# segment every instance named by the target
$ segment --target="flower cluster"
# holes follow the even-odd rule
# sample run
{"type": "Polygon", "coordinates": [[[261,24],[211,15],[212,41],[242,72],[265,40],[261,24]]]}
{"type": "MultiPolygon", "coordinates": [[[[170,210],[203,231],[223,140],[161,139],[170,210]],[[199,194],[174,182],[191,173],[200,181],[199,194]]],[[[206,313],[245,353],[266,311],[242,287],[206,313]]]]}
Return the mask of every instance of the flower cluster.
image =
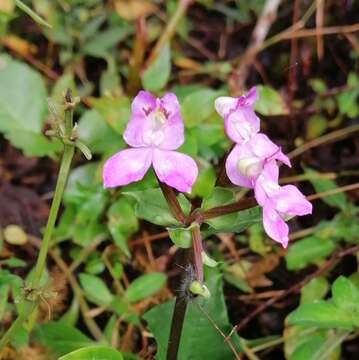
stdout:
{"type": "Polygon", "coordinates": [[[224,119],[226,134],[236,144],[226,160],[226,173],[233,184],[254,189],[256,200],[263,209],[263,223],[266,233],[274,240],[281,243],[283,247],[287,247],[289,229],[285,220],[293,216],[310,214],[312,210],[312,205],[294,185],[280,186],[278,182],[279,169],[277,161],[291,167],[288,157],[282,153],[281,148],[276,145],[265,135],[260,132],[260,120],[252,109],[256,99],[256,90],[254,86],[247,94],[238,98],[220,97],[215,101],[215,109],[224,119]]]}
{"type": "MultiPolygon", "coordinates": [[[[256,99],[256,89],[252,88],[247,95],[238,98],[222,97],[215,100],[215,107],[217,111],[224,119],[226,133],[235,144],[226,161],[226,168],[227,174],[232,183],[244,187],[254,189],[256,200],[263,209],[263,222],[265,230],[270,237],[286,247],[288,243],[288,236],[289,230],[285,220],[296,215],[305,215],[312,212],[312,205],[294,185],[280,186],[278,182],[278,162],[291,166],[289,159],[268,137],[260,132],[260,120],[252,109],[256,99]]],[[[161,98],[156,98],[149,93],[141,90],[132,103],[132,114],[123,136],[125,141],[131,147],[119,152],[106,161],[103,171],[104,188],[126,185],[132,182],[141,180],[152,165],[159,180],[181,192],[190,192],[198,174],[198,169],[194,160],[190,157],[176,151],[184,142],[184,127],[177,98],[173,93],[167,93],[161,98]]]]}
{"type": "Polygon", "coordinates": [[[106,161],[103,171],[103,182],[105,188],[122,186],[142,179],[152,164],[158,179],[181,192],[190,192],[198,174],[198,169],[194,160],[187,155],[174,151],[184,143],[184,127],[177,98],[173,93],[167,93],[161,98],[156,98],[149,93],[141,90],[132,103],[132,114],[123,136],[124,140],[131,147],[117,153],[106,161]]]}

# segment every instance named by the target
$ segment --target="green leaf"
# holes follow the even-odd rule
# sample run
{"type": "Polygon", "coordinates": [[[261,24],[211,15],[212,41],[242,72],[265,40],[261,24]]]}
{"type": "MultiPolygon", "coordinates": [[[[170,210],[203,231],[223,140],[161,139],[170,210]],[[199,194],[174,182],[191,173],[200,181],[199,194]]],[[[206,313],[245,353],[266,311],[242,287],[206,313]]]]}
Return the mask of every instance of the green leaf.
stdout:
{"type": "Polygon", "coordinates": [[[103,280],[96,276],[84,273],[79,274],[80,283],[83,289],[84,289],[85,295],[88,299],[90,301],[98,305],[108,305],[112,302],[114,297],[106,285],[103,280]]]}
{"type": "Polygon", "coordinates": [[[301,293],[301,297],[300,302],[301,304],[314,302],[314,301],[323,299],[329,290],[329,285],[327,279],[324,277],[317,277],[313,279],[302,288],[301,293]]]}
{"type": "Polygon", "coordinates": [[[337,334],[340,334],[340,331],[333,332],[333,329],[319,329],[311,327],[309,328],[301,326],[286,326],[283,337],[285,342],[284,348],[285,352],[285,358],[289,360],[339,360],[340,352],[340,346],[332,346],[336,339],[337,334]],[[324,352],[326,353],[326,356],[322,358],[319,356],[325,355],[324,352]],[[328,341],[330,345],[328,347],[328,341]]]}
{"type": "MultiPolygon", "coordinates": [[[[124,96],[118,97],[108,96],[104,96],[99,98],[92,98],[90,99],[93,109],[97,110],[102,116],[109,126],[116,132],[122,136],[124,130],[131,115],[131,107],[129,98],[124,96]]],[[[120,137],[118,140],[119,147],[121,146],[120,137]]]]}
{"type": "Polygon", "coordinates": [[[328,122],[326,118],[320,114],[315,114],[309,118],[306,128],[306,138],[310,140],[310,139],[314,139],[320,136],[326,131],[328,126],[328,122]]]}
{"type": "Polygon", "coordinates": [[[107,213],[108,219],[107,225],[116,245],[128,256],[131,256],[127,245],[127,241],[128,237],[137,231],[139,227],[138,221],[133,207],[130,203],[127,198],[121,197],[116,201],[112,204],[107,213]]]}
{"type": "Polygon", "coordinates": [[[90,347],[79,349],[72,352],[59,358],[59,360],[123,360],[122,354],[113,348],[104,346],[93,346],[90,347]]]}
{"type": "Polygon", "coordinates": [[[359,113],[359,107],[357,101],[357,100],[359,93],[358,89],[354,89],[354,90],[347,91],[341,92],[341,93],[337,95],[338,106],[339,112],[340,114],[345,115],[351,118],[355,118],[359,113]]]}
{"type": "Polygon", "coordinates": [[[293,312],[287,317],[288,325],[294,325],[315,326],[321,328],[341,328],[351,330],[354,324],[353,321],[352,316],[343,310],[334,305],[334,304],[327,301],[318,301],[314,303],[309,303],[301,305],[293,312]]]}
{"type": "MultiPolygon", "coordinates": [[[[135,208],[136,216],[157,225],[167,226],[172,225],[180,225],[178,221],[173,217],[166,201],[160,189],[156,188],[157,189],[149,189],[141,191],[131,191],[123,192],[123,194],[131,197],[136,200],[136,206],[135,208]]],[[[184,204],[188,208],[189,202],[183,197],[178,197],[183,210],[186,214],[186,212],[183,206],[184,204]]]]}
{"type": "MultiPolygon", "coordinates": [[[[228,232],[233,232],[237,233],[241,232],[251,225],[258,223],[262,221],[262,212],[259,206],[240,211],[239,212],[221,216],[204,221],[210,226],[209,233],[228,232]]],[[[210,196],[203,200],[202,207],[205,210],[213,207],[225,205],[236,202],[234,191],[226,188],[216,187],[210,196]]]]}
{"type": "Polygon", "coordinates": [[[162,48],[158,55],[154,61],[145,71],[143,75],[143,85],[146,90],[155,92],[163,89],[166,85],[169,79],[171,71],[171,52],[170,47],[168,41],[162,48]]]}
{"type": "Polygon", "coordinates": [[[190,247],[192,243],[191,232],[189,228],[167,228],[167,230],[171,239],[175,245],[181,248],[188,248],[190,247]]]}
{"type": "MultiPolygon", "coordinates": [[[[211,296],[208,300],[202,298],[198,298],[188,303],[186,314],[182,331],[178,359],[189,359],[193,360],[214,359],[229,360],[235,358],[228,345],[218,331],[213,326],[201,309],[207,314],[223,333],[228,334],[232,328],[232,326],[229,321],[222,289],[222,281],[220,276],[217,274],[210,278],[206,284],[210,290],[211,296]]],[[[144,319],[148,322],[148,326],[150,330],[154,335],[157,343],[157,350],[156,359],[165,359],[166,355],[174,304],[174,300],[169,301],[153,308],[144,315],[144,319]]],[[[238,335],[234,334],[231,338],[231,342],[238,351],[239,347],[238,335]]]]}
{"type": "Polygon", "coordinates": [[[334,303],[341,309],[345,310],[349,314],[351,314],[353,322],[355,322],[356,326],[359,326],[359,290],[357,286],[350,280],[343,276],[339,276],[335,281],[332,286],[332,294],[334,303]]]}
{"type": "Polygon", "coordinates": [[[191,128],[197,126],[203,122],[207,118],[214,113],[214,100],[219,96],[220,92],[207,88],[209,89],[204,89],[198,90],[186,96],[183,101],[181,110],[184,121],[186,127],[191,128]]]}
{"type": "Polygon", "coordinates": [[[286,263],[288,270],[298,270],[304,268],[309,264],[321,260],[332,253],[335,249],[335,242],[329,238],[320,238],[313,236],[311,236],[304,239],[298,241],[292,244],[289,248],[285,255],[286,263]]]}
{"type": "Polygon", "coordinates": [[[70,305],[65,313],[61,316],[60,321],[65,324],[71,326],[75,326],[79,318],[79,304],[76,298],[77,297],[74,297],[70,305]]]}
{"type": "Polygon", "coordinates": [[[283,99],[279,93],[274,89],[269,86],[259,85],[256,87],[258,95],[258,99],[255,105],[255,110],[262,115],[269,116],[283,115],[288,114],[288,109],[283,99]]]}
{"type": "Polygon", "coordinates": [[[90,339],[77,329],[60,321],[56,322],[55,321],[51,321],[44,324],[38,325],[35,331],[35,338],[45,347],[50,349],[58,355],[63,355],[82,347],[89,346],[93,344],[92,340],[90,339]]]}
{"type": "Polygon", "coordinates": [[[113,47],[123,40],[132,32],[130,27],[126,26],[116,26],[118,27],[113,27],[98,33],[93,37],[83,46],[82,51],[85,54],[96,57],[102,58],[106,58],[111,54],[113,47]]]}
{"type": "MultiPolygon", "coordinates": [[[[309,180],[314,187],[317,193],[323,192],[334,189],[338,187],[336,183],[332,180],[328,179],[320,178],[320,173],[312,169],[306,167],[305,172],[306,174],[310,175],[309,180]]],[[[348,203],[346,195],[343,193],[337,193],[332,195],[326,196],[321,198],[324,202],[331,206],[341,208],[344,212],[348,207],[348,203]]]]}
{"type": "Polygon", "coordinates": [[[78,138],[84,142],[90,149],[92,153],[104,154],[113,153],[120,148],[122,140],[118,134],[107,124],[102,116],[98,111],[94,110],[87,110],[81,117],[77,130],[78,138]]]}
{"type": "Polygon", "coordinates": [[[43,156],[47,155],[52,156],[61,149],[61,144],[57,141],[49,141],[42,133],[42,128],[47,112],[47,98],[46,89],[41,76],[27,65],[12,59],[3,54],[0,58],[0,132],[4,133],[6,138],[15,146],[19,148],[28,156],[43,156]]]}
{"type": "Polygon", "coordinates": [[[200,168],[199,174],[196,181],[193,186],[191,194],[193,197],[197,196],[202,198],[207,197],[210,195],[215,185],[216,179],[216,173],[212,165],[208,164],[207,164],[202,168],[200,168]]]}
{"type": "Polygon", "coordinates": [[[322,79],[318,78],[314,78],[309,80],[309,83],[313,90],[314,91],[319,94],[324,94],[327,89],[327,87],[325,83],[322,79]]]}
{"type": "Polygon", "coordinates": [[[146,274],[137,278],[130,284],[125,293],[126,299],[130,302],[136,302],[144,299],[154,294],[160,290],[165,284],[166,280],[166,276],[162,273],[157,273],[152,273],[146,274]]]}

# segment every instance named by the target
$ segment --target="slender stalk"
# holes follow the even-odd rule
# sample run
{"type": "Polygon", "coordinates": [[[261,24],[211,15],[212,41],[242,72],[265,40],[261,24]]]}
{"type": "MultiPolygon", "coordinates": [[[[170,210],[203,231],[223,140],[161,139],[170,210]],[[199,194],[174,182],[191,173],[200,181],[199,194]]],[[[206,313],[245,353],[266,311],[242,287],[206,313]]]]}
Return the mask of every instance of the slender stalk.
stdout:
{"type": "Polygon", "coordinates": [[[201,235],[200,228],[200,227],[197,223],[191,230],[192,237],[193,255],[193,260],[195,271],[196,278],[201,284],[203,281],[203,271],[202,250],[203,250],[202,243],[201,235]]]}
{"type": "MultiPolygon", "coordinates": [[[[47,224],[41,245],[40,250],[35,267],[35,274],[31,286],[34,288],[38,288],[40,283],[41,276],[44,270],[48,251],[52,235],[65,188],[74,152],[74,146],[71,144],[65,144],[58,177],[53,200],[51,206],[47,224]]],[[[70,105],[65,112],[65,137],[70,139],[73,125],[73,109],[70,105]]],[[[71,99],[66,98],[66,101],[71,103],[71,99]]]]}
{"type": "MultiPolygon", "coordinates": [[[[61,163],[54,196],[50,210],[50,212],[43,239],[41,245],[34,272],[34,277],[29,285],[29,289],[37,291],[39,287],[42,274],[45,268],[50,242],[66,183],[68,176],[71,163],[74,153],[74,146],[67,140],[71,139],[73,119],[73,105],[71,93],[68,91],[65,97],[67,107],[65,111],[65,133],[63,137],[64,143],[64,151],[61,163]]],[[[23,302],[26,305],[24,309],[10,327],[5,333],[0,341],[0,353],[3,348],[11,339],[13,334],[21,327],[25,320],[29,318],[37,306],[37,301],[31,301],[25,298],[24,297],[23,302]]]]}
{"type": "Polygon", "coordinates": [[[176,360],[178,353],[182,330],[184,322],[187,306],[187,299],[184,295],[180,295],[176,297],[173,314],[172,318],[170,334],[169,339],[166,360],[176,360]]]}
{"type": "Polygon", "coordinates": [[[158,179],[159,184],[163,194],[167,202],[169,207],[172,214],[175,218],[178,221],[184,224],[185,224],[187,219],[186,218],[185,214],[184,214],[173,189],[164,183],[163,183],[158,179]]]}
{"type": "Polygon", "coordinates": [[[254,198],[247,198],[241,200],[237,202],[226,205],[216,207],[200,212],[198,216],[202,221],[205,220],[210,219],[229,214],[250,208],[255,206],[256,202],[254,198]]]}
{"type": "Polygon", "coordinates": [[[193,0],[179,0],[177,7],[174,12],[166,27],[151,52],[147,61],[147,67],[154,61],[160,52],[162,48],[167,42],[171,40],[171,39],[175,33],[178,24],[186,12],[188,8],[192,1],[193,0]]]}

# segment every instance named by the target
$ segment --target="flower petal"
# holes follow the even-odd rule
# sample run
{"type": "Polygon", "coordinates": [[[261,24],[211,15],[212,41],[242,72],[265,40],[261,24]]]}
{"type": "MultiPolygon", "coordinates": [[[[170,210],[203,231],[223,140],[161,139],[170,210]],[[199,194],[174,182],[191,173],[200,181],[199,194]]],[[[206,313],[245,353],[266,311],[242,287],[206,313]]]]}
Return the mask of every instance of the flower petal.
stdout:
{"type": "Polygon", "coordinates": [[[248,106],[253,106],[257,99],[257,93],[256,88],[257,87],[253,86],[244,97],[245,97],[245,105],[248,106]]]}
{"type": "Polygon", "coordinates": [[[156,109],[156,98],[148,92],[144,91],[140,91],[137,95],[132,102],[131,109],[131,117],[128,123],[125,131],[123,135],[125,142],[129,145],[133,147],[142,147],[146,146],[144,139],[144,135],[147,129],[150,124],[147,120],[147,115],[156,109]]]}
{"type": "Polygon", "coordinates": [[[288,185],[281,187],[279,191],[271,198],[272,204],[275,206],[276,210],[283,214],[291,216],[299,215],[300,216],[310,214],[312,213],[312,205],[298,189],[293,185],[288,185]]]}
{"type": "Polygon", "coordinates": [[[153,167],[160,181],[165,183],[181,192],[190,192],[193,185],[197,178],[198,170],[196,163],[192,158],[184,154],[178,152],[172,151],[155,149],[153,159],[153,167]]]}
{"type": "Polygon", "coordinates": [[[261,175],[256,179],[255,186],[254,190],[256,199],[259,205],[263,206],[266,203],[267,199],[275,195],[281,189],[278,183],[279,177],[279,168],[275,160],[272,160],[264,165],[261,175]]]}
{"type": "Polygon", "coordinates": [[[155,97],[150,93],[146,91],[141,90],[136,96],[133,100],[131,106],[131,111],[133,115],[146,115],[150,110],[154,110],[156,107],[156,97],[155,97]]]}
{"type": "Polygon", "coordinates": [[[250,141],[251,148],[254,154],[260,158],[270,160],[278,160],[282,162],[288,166],[291,167],[290,161],[286,155],[282,153],[281,148],[271,141],[266,134],[258,133],[252,137],[250,141]]]}
{"type": "Polygon", "coordinates": [[[148,148],[142,148],[140,149],[126,149],[117,153],[111,157],[105,162],[103,170],[103,184],[105,188],[109,188],[126,185],[133,182],[141,180],[144,176],[151,165],[152,157],[152,149],[148,148]]]}
{"type": "Polygon", "coordinates": [[[268,204],[263,207],[263,225],[266,232],[269,237],[278,242],[281,243],[284,248],[286,248],[288,244],[289,239],[288,235],[289,231],[289,227],[285,222],[275,210],[275,209],[268,204]]]}
{"type": "Polygon", "coordinates": [[[233,141],[237,143],[241,143],[245,140],[249,139],[260,130],[260,120],[254,112],[252,108],[248,106],[243,107],[239,107],[234,111],[231,112],[225,119],[225,130],[228,137],[233,141]]]}
{"type": "Polygon", "coordinates": [[[170,150],[174,150],[178,148],[183,144],[184,140],[184,125],[183,120],[181,116],[180,110],[180,106],[177,98],[174,93],[166,93],[160,100],[161,107],[168,116],[167,120],[162,129],[164,135],[163,140],[159,146],[161,149],[170,150]]]}
{"type": "Polygon", "coordinates": [[[217,112],[221,117],[225,118],[232,111],[236,109],[238,103],[238,99],[231,97],[223,96],[217,98],[214,103],[215,108],[217,112]]]}
{"type": "Polygon", "coordinates": [[[253,188],[253,180],[248,177],[241,175],[238,168],[238,164],[241,159],[247,156],[248,148],[247,144],[237,144],[230,153],[227,158],[225,166],[226,166],[226,172],[228,177],[232,183],[236,185],[241,186],[248,188],[253,188]]]}

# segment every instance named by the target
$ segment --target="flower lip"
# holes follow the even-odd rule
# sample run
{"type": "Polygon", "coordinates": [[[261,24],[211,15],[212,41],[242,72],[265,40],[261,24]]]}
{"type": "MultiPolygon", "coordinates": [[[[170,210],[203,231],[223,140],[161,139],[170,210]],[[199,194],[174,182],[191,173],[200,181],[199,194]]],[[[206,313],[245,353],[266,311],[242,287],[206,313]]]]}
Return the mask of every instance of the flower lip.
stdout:
{"type": "Polygon", "coordinates": [[[263,168],[263,164],[262,160],[257,157],[247,157],[239,160],[237,164],[237,168],[241,175],[251,178],[258,176],[261,172],[263,168]]]}

